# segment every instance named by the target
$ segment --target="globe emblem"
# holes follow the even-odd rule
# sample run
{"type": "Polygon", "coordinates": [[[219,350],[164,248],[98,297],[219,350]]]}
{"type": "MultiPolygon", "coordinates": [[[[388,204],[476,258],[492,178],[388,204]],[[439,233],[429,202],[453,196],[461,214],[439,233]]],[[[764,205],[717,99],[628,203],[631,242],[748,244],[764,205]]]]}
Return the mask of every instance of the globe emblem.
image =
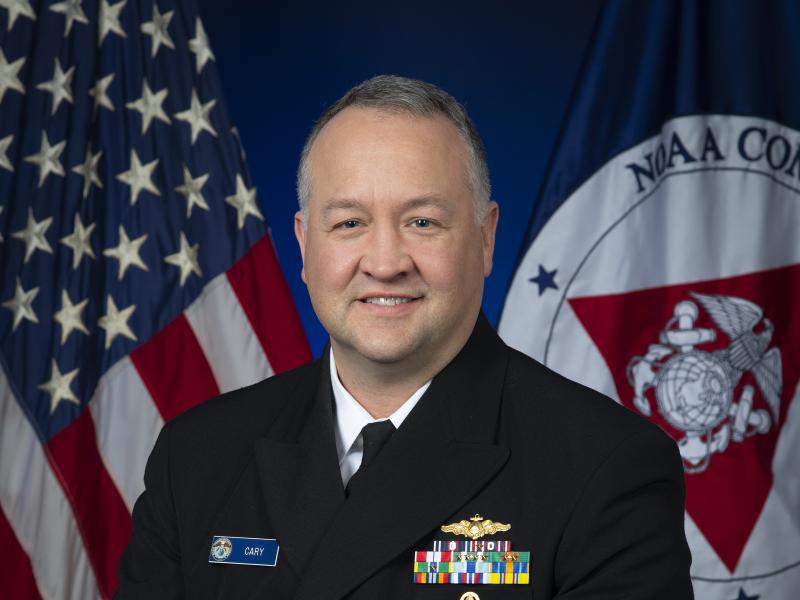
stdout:
{"type": "Polygon", "coordinates": [[[741,443],[755,434],[766,434],[774,423],[778,423],[782,389],[782,360],[779,348],[770,346],[774,329],[772,322],[764,316],[761,307],[745,299],[732,296],[708,295],[690,292],[691,296],[701,304],[720,330],[726,333],[730,342],[729,346],[712,352],[697,350],[697,346],[716,341],[716,329],[695,326],[700,310],[695,302],[684,300],[675,304],[673,314],[659,334],[659,343],[649,344],[646,355],[631,357],[627,369],[628,380],[634,391],[633,404],[644,416],[652,417],[652,408],[646,391],[654,389],[659,412],[671,426],[686,433],[677,443],[687,474],[702,473],[708,468],[713,454],[725,452],[731,442],[741,443]],[[744,381],[735,398],[734,391],[745,372],[752,374],[767,408],[754,407],[756,387],[744,381]]]}
{"type": "Polygon", "coordinates": [[[723,366],[710,353],[699,351],[691,351],[673,356],[659,373],[656,389],[656,398],[661,413],[672,426],[688,432],[702,432],[711,430],[727,418],[732,401],[731,382],[723,366]]]}
{"type": "Polygon", "coordinates": [[[211,557],[216,561],[225,561],[230,556],[232,549],[232,543],[227,537],[221,537],[215,539],[211,547],[211,557]]]}

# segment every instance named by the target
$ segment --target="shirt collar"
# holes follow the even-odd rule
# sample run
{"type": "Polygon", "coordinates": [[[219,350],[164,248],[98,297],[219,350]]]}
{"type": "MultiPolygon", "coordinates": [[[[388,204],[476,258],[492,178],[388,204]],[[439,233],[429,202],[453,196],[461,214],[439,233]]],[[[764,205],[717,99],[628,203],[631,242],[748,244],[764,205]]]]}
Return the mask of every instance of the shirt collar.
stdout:
{"type": "MultiPolygon", "coordinates": [[[[375,419],[369,413],[343,386],[338,376],[333,351],[331,347],[330,352],[330,375],[335,404],[335,434],[338,458],[340,464],[358,438],[363,427],[367,424],[388,419],[375,419]]],[[[432,380],[428,380],[388,418],[397,430],[428,388],[432,380]]]]}

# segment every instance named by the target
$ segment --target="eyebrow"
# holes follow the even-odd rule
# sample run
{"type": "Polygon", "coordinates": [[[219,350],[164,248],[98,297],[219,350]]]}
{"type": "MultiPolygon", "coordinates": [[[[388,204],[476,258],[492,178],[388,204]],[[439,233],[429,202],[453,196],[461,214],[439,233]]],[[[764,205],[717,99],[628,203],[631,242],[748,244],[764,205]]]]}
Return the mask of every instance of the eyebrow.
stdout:
{"type": "MultiPolygon", "coordinates": [[[[436,208],[447,213],[453,212],[451,206],[445,201],[443,197],[437,194],[432,194],[411,198],[402,204],[402,210],[411,210],[423,208],[436,208]]],[[[333,198],[326,201],[323,211],[323,217],[327,217],[330,213],[339,210],[364,209],[365,203],[356,199],[346,198],[333,198]]]]}
{"type": "Polygon", "coordinates": [[[430,208],[437,208],[442,211],[448,213],[452,212],[452,206],[441,196],[436,194],[432,194],[410,199],[410,200],[405,203],[405,209],[430,208]]]}
{"type": "Polygon", "coordinates": [[[356,200],[343,198],[341,199],[334,198],[326,201],[323,210],[323,214],[326,215],[336,210],[344,210],[362,207],[362,203],[356,200]]]}

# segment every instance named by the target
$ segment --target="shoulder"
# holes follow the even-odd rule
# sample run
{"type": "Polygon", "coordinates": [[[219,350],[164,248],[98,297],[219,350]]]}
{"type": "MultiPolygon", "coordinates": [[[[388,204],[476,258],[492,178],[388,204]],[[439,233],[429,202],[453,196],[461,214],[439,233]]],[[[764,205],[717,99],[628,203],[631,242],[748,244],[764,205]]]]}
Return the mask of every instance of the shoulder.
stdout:
{"type": "Polygon", "coordinates": [[[165,427],[173,446],[184,447],[213,442],[223,447],[233,447],[265,435],[270,426],[282,412],[298,405],[290,399],[315,393],[319,378],[320,360],[244,387],[225,393],[196,406],[170,421],[165,427]]]}
{"type": "Polygon", "coordinates": [[[201,518],[206,506],[214,506],[226,496],[253,460],[253,447],[257,439],[267,436],[274,422],[286,411],[299,409],[299,399],[315,392],[318,385],[320,362],[315,362],[234,391],[228,392],[192,408],[164,425],[149,459],[145,474],[146,494],[156,497],[168,490],[173,503],[186,515],[201,518]]]}
{"type": "MultiPolygon", "coordinates": [[[[600,393],[564,377],[524,354],[510,348],[504,398],[507,408],[514,416],[514,421],[521,424],[537,436],[539,442],[546,445],[561,458],[574,466],[582,465],[591,470],[629,444],[646,447],[662,456],[678,455],[674,441],[659,427],[600,393]]],[[[670,456],[667,461],[674,462],[674,456],[670,456]]]]}

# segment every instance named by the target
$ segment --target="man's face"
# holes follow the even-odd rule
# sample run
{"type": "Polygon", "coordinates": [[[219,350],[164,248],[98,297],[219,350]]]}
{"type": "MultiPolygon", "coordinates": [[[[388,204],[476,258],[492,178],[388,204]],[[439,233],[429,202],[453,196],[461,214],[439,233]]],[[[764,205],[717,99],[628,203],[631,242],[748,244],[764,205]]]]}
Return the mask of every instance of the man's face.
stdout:
{"type": "Polygon", "coordinates": [[[295,219],[295,230],[303,258],[303,276],[318,318],[329,333],[335,353],[380,363],[402,363],[413,370],[455,355],[468,338],[480,308],[484,278],[490,273],[498,206],[491,202],[482,225],[476,222],[471,193],[467,185],[468,148],[454,126],[443,117],[428,118],[349,107],[337,115],[322,129],[310,152],[311,190],[307,223],[304,229],[299,212],[295,219]]]}

